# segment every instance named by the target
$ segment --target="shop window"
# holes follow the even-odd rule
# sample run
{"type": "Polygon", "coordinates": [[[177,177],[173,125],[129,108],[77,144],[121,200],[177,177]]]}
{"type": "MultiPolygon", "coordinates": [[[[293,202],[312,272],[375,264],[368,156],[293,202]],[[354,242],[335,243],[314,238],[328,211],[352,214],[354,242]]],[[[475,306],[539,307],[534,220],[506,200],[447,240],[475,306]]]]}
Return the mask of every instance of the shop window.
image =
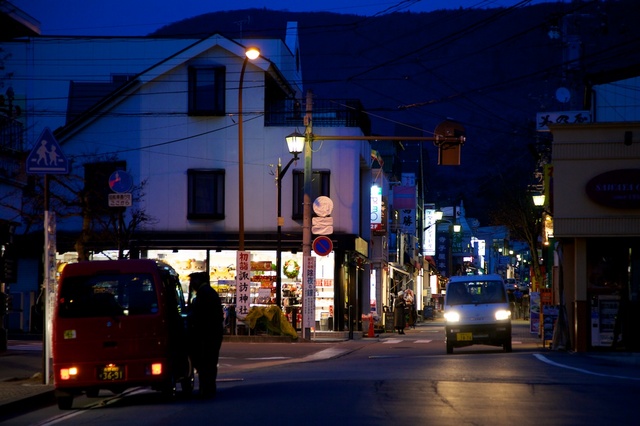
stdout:
{"type": "Polygon", "coordinates": [[[224,67],[189,67],[189,96],[188,115],[213,116],[220,116],[225,115],[225,75],[226,71],[224,67]]]}
{"type": "MultiPolygon", "coordinates": [[[[293,196],[292,219],[303,219],[304,180],[304,174],[302,170],[293,170],[293,196]]],[[[313,170],[312,177],[311,202],[313,202],[318,196],[330,196],[330,170],[313,170]]]]}
{"type": "Polygon", "coordinates": [[[188,169],[188,206],[187,219],[224,219],[225,207],[224,203],[225,195],[224,189],[225,183],[225,172],[221,169],[188,169]]]}

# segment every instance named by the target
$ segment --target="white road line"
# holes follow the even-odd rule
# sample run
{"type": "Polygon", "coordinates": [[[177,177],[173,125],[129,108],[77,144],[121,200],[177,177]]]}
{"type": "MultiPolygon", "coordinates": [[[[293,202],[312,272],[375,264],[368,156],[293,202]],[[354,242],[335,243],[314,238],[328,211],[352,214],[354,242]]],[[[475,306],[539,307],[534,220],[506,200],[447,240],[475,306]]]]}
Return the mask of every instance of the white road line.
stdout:
{"type": "Polygon", "coordinates": [[[291,359],[291,357],[284,357],[280,356],[278,357],[268,357],[250,358],[245,358],[248,360],[278,360],[291,359]]]}
{"type": "Polygon", "coordinates": [[[541,354],[533,354],[534,357],[543,362],[556,367],[567,369],[575,371],[586,374],[603,377],[617,378],[621,379],[636,380],[640,380],[640,378],[625,376],[612,375],[608,374],[598,373],[583,369],[569,366],[555,362],[550,360],[545,356],[541,354]]]}
{"type": "Polygon", "coordinates": [[[318,352],[310,355],[301,359],[303,361],[318,360],[334,358],[350,351],[347,349],[332,348],[328,348],[318,352]]]}

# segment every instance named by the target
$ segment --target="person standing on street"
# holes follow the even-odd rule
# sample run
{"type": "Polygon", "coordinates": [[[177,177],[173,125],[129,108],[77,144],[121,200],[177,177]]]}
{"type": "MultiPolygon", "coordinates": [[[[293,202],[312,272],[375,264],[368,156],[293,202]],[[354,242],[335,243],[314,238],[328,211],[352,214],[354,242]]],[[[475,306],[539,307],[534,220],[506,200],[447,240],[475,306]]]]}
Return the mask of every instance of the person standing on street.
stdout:
{"type": "Polygon", "coordinates": [[[405,300],[403,296],[404,295],[403,291],[399,291],[394,304],[394,327],[398,332],[398,334],[405,334],[404,329],[406,325],[406,321],[405,312],[406,304],[405,300]]]}
{"type": "Polygon", "coordinates": [[[216,396],[216,383],[219,355],[223,338],[223,331],[224,313],[219,294],[209,285],[209,276],[206,272],[190,273],[190,293],[195,292],[195,297],[191,300],[188,319],[189,333],[189,345],[191,358],[198,375],[200,396],[204,398],[212,398],[216,396]]]}

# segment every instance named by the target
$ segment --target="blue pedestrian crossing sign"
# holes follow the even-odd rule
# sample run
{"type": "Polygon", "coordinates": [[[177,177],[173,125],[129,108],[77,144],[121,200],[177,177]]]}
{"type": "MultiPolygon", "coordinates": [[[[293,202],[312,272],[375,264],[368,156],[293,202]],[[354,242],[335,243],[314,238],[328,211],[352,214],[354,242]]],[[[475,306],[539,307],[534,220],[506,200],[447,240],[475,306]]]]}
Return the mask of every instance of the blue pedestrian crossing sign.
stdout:
{"type": "Polygon", "coordinates": [[[26,160],[26,172],[36,174],[69,174],[69,164],[66,157],[65,157],[59,144],[53,135],[49,128],[45,128],[26,160]]]}

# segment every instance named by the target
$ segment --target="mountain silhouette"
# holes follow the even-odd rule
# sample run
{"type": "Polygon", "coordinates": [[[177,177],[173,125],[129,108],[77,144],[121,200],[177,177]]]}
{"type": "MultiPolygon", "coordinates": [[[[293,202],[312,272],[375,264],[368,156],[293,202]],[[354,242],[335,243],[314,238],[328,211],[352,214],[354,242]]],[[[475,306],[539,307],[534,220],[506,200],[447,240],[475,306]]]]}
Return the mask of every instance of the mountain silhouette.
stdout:
{"type": "MultiPolygon", "coordinates": [[[[616,77],[624,77],[640,65],[640,28],[637,24],[637,0],[583,1],[575,0],[570,3],[561,2],[503,8],[441,10],[425,13],[394,13],[374,17],[329,13],[299,13],[254,9],[209,13],[170,24],[156,31],[153,36],[180,37],[203,37],[216,33],[232,39],[253,38],[283,38],[287,21],[298,21],[305,91],[311,89],[318,98],[358,98],[371,118],[373,133],[383,135],[431,135],[438,124],[449,118],[462,123],[466,130],[467,141],[463,148],[461,166],[437,166],[437,149],[429,142],[422,144],[424,161],[422,181],[425,199],[443,205],[464,201],[468,216],[477,217],[484,226],[490,221],[489,213],[497,198],[506,190],[525,190],[540,155],[549,149],[550,134],[536,131],[536,113],[547,111],[583,110],[584,86],[596,75],[599,83],[614,71],[616,77]]],[[[404,162],[415,162],[411,155],[404,162]]]]}

